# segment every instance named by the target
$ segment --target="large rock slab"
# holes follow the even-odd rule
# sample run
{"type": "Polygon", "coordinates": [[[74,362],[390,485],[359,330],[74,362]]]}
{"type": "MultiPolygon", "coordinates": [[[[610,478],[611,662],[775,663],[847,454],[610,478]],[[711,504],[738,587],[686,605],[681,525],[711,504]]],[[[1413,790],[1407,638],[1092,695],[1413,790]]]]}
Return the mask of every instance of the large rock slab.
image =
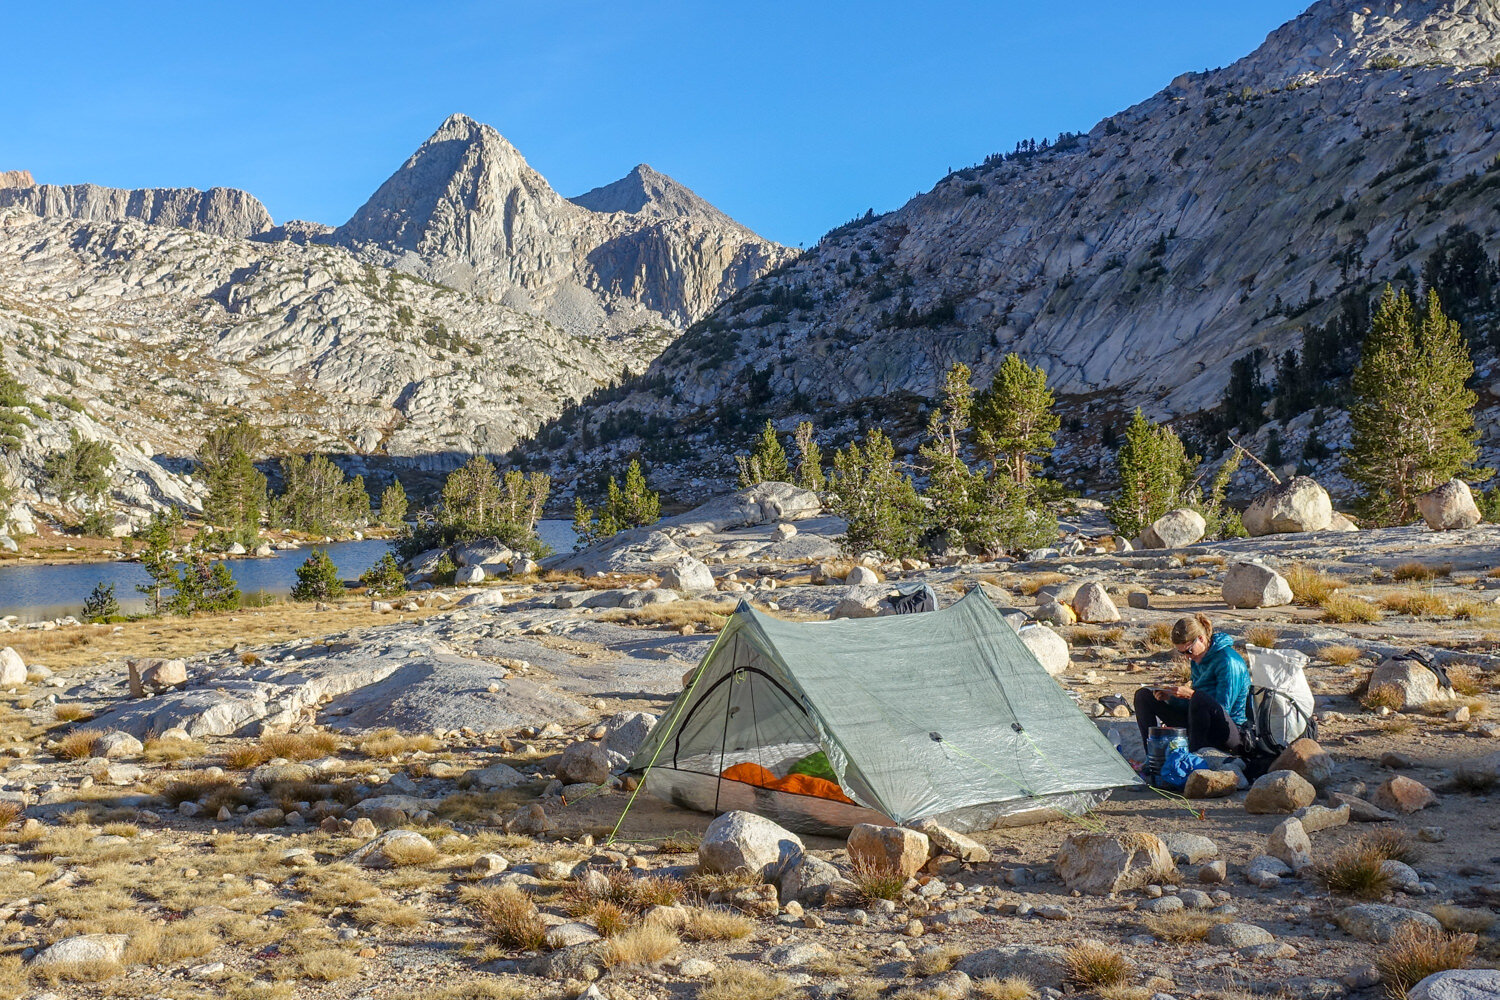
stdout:
{"type": "Polygon", "coordinates": [[[1277,572],[1261,562],[1243,560],[1230,563],[1226,569],[1221,591],[1222,600],[1231,608],[1249,608],[1278,607],[1292,603],[1293,593],[1289,583],[1277,572]]]}
{"type": "Polygon", "coordinates": [[[1279,533],[1322,531],[1330,526],[1333,514],[1331,501],[1326,491],[1310,477],[1298,476],[1273,486],[1253,500],[1242,516],[1242,522],[1248,534],[1253,537],[1279,533]]]}
{"type": "Polygon", "coordinates": [[[1176,870],[1164,841],[1154,835],[1142,833],[1119,835],[1084,833],[1069,835],[1055,858],[1054,868],[1067,887],[1087,894],[1102,895],[1139,887],[1166,877],[1176,870]]]}
{"type": "Polygon", "coordinates": [[[1500,970],[1490,969],[1466,969],[1439,972],[1424,978],[1406,993],[1407,1000],[1497,1000],[1500,996],[1500,970]]]}
{"type": "Polygon", "coordinates": [[[1481,522],[1483,516],[1475,503],[1470,486],[1461,480],[1454,479],[1418,496],[1416,502],[1423,519],[1431,529],[1439,531],[1463,529],[1473,527],[1481,522]]]}
{"type": "Polygon", "coordinates": [[[1335,917],[1338,926],[1353,937],[1370,943],[1383,944],[1404,928],[1426,928],[1436,931],[1442,928],[1435,918],[1423,912],[1382,904],[1359,904],[1342,909],[1335,917]]]}
{"type": "Polygon", "coordinates": [[[1206,521],[1199,512],[1184,508],[1169,511],[1142,531],[1141,540],[1145,549],[1167,549],[1184,547],[1200,541],[1206,532],[1206,521]]]}
{"type": "Polygon", "coordinates": [[[913,828],[926,835],[930,843],[933,853],[942,852],[967,863],[983,863],[991,860],[991,853],[987,847],[975,840],[961,833],[949,829],[930,819],[924,819],[911,824],[913,828]]]}
{"type": "Polygon", "coordinates": [[[768,819],[742,811],[731,811],[716,817],[709,825],[700,844],[698,854],[700,867],[709,872],[722,873],[745,869],[770,879],[802,855],[805,849],[799,837],[768,819]]]}
{"type": "Polygon", "coordinates": [[[910,878],[925,865],[929,857],[929,840],[925,834],[904,827],[857,824],[851,830],[846,845],[851,864],[862,864],[879,871],[895,872],[906,878],[910,878]]]}

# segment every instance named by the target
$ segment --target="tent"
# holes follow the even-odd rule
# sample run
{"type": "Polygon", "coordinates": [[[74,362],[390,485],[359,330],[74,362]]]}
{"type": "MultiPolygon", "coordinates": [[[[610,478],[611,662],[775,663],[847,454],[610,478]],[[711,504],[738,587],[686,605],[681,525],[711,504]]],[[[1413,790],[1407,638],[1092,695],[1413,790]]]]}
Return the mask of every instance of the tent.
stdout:
{"type": "Polygon", "coordinates": [[[779,620],[741,603],[670,709],[661,718],[628,765],[649,792],[678,806],[712,813],[738,809],[759,813],[800,832],[837,834],[860,822],[905,823],[930,818],[958,830],[986,829],[1039,809],[1082,813],[1117,787],[1138,783],[1136,773],[1053,679],[977,587],[955,605],[932,613],[801,623],[779,620]],[[830,779],[803,780],[793,769],[830,779]]]}

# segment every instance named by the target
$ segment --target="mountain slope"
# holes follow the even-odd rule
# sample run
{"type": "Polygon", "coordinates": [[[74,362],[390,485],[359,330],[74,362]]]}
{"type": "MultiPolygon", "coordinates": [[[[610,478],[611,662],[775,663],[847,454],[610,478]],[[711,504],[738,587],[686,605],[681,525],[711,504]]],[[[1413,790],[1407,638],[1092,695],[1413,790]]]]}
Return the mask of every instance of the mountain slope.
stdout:
{"type": "Polygon", "coordinates": [[[274,222],[260,200],[241,190],[216,187],[205,191],[189,188],[121,189],[88,184],[65,185],[35,184],[27,171],[6,172],[10,183],[0,183],[0,208],[13,207],[39,216],[60,217],[107,223],[130,219],[157,225],[187,228],[217,236],[243,238],[269,230],[274,222]]]}
{"type": "MultiPolygon", "coordinates": [[[[750,405],[788,425],[800,417],[843,430],[900,407],[903,396],[931,397],[950,363],[966,361],[985,382],[1009,350],[1045,366],[1055,387],[1089,405],[1144,406],[1158,417],[1196,413],[1219,402],[1231,361],[1260,346],[1272,355],[1298,345],[1301,330],[1331,315],[1341,294],[1358,294],[1406,270],[1419,274],[1435,242],[1453,224],[1481,233],[1492,257],[1498,246],[1492,208],[1499,190],[1500,23],[1493,0],[1443,0],[1378,4],[1325,0],[1270,36],[1257,52],[1225,69],[1181,76],[1160,93],[1091,129],[953,174],[893,213],[852,222],[831,232],[796,262],[743,291],[672,345],[626,396],[578,417],[572,426],[619,427],[654,419],[700,424],[706,431],[694,447],[723,472],[723,459],[710,446],[750,405]]],[[[595,457],[641,446],[624,439],[595,457]]]]}
{"type": "Polygon", "coordinates": [[[570,201],[560,196],[499,132],[462,115],[452,115],[330,239],[374,262],[407,270],[449,285],[493,296],[514,307],[539,314],[575,332],[624,331],[650,325],[685,326],[788,256],[789,251],[750,232],[669,178],[641,166],[623,180],[570,201]]]}

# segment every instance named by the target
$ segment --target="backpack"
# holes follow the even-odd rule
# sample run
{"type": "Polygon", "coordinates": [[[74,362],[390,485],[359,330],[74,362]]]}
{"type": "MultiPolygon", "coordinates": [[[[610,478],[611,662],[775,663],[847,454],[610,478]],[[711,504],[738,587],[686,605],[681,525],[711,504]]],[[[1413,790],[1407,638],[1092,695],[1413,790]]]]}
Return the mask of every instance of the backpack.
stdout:
{"type": "Polygon", "coordinates": [[[1242,742],[1242,755],[1247,756],[1275,757],[1297,739],[1305,736],[1316,739],[1317,727],[1313,717],[1314,700],[1304,672],[1308,657],[1299,651],[1287,649],[1268,649],[1246,644],[1245,657],[1250,673],[1251,685],[1247,701],[1247,723],[1242,742]]]}

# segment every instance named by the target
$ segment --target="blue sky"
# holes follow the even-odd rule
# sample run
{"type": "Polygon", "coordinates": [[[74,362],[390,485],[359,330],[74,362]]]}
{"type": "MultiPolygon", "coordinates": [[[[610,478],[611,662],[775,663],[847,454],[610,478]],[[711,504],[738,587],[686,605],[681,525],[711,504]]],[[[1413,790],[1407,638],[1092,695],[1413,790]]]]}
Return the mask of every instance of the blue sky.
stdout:
{"type": "Polygon", "coordinates": [[[1222,66],[1255,48],[1270,30],[1301,12],[1307,0],[1259,0],[1246,4],[1081,0],[1065,4],[993,2],[755,2],[324,3],[30,4],[24,17],[12,18],[6,48],[8,98],[0,103],[0,169],[30,168],[40,182],[245,188],[263,200],[278,222],[297,217],[339,225],[451,112],[460,111],[497,127],[560,192],[569,196],[616,179],[639,161],[672,175],[760,233],[789,244],[807,243],[854,214],[895,208],[954,168],[1013,147],[1017,139],[1081,130],[1158,90],[1180,72],[1222,66]]]}

